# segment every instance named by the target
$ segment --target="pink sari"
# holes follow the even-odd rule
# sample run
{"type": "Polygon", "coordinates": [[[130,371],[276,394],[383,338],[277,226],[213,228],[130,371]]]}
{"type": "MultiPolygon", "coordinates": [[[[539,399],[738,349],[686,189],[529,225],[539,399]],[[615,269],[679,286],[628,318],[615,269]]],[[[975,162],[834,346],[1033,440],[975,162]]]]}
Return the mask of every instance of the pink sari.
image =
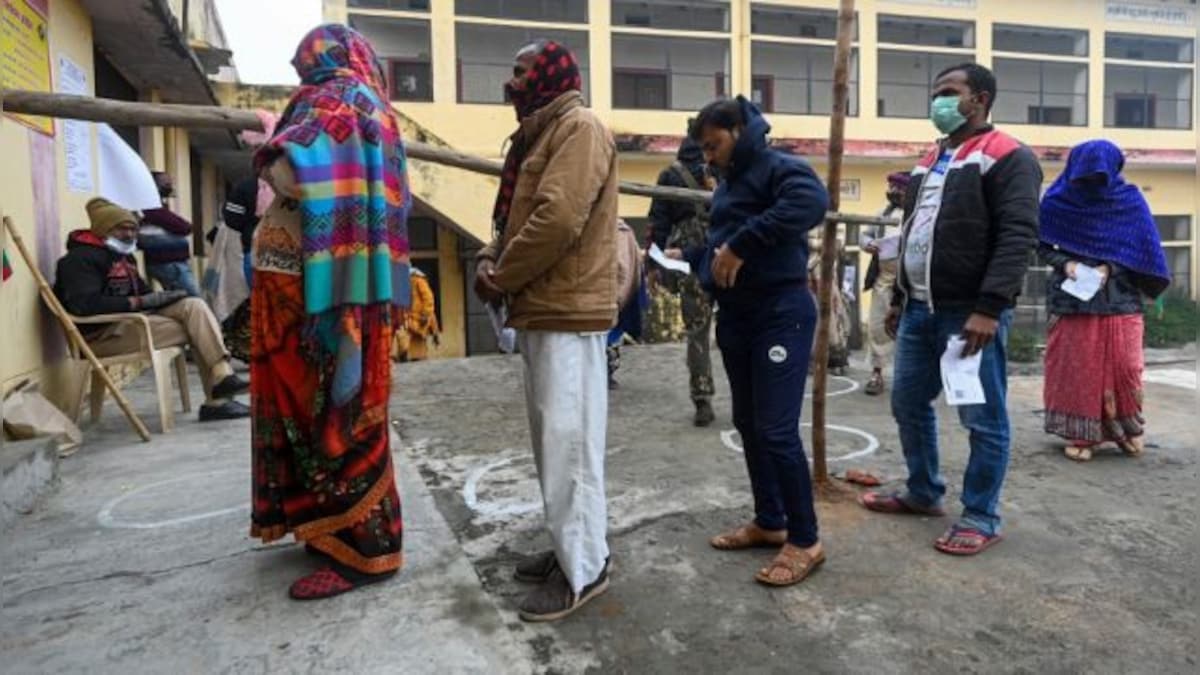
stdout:
{"type": "Polygon", "coordinates": [[[1044,403],[1045,407],[1045,432],[1064,438],[1077,447],[1090,447],[1108,441],[1123,444],[1144,434],[1142,374],[1144,369],[1143,348],[1143,317],[1139,314],[1122,315],[1068,315],[1057,317],[1049,332],[1045,363],[1044,403]]]}

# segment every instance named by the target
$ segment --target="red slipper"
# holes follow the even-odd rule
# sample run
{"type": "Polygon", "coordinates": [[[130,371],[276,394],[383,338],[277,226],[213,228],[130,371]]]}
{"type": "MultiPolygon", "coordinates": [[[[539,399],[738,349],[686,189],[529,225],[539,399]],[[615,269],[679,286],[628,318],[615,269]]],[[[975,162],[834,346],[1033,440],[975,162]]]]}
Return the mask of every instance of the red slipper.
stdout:
{"type": "Polygon", "coordinates": [[[294,599],[303,601],[330,598],[356,589],[362,586],[383,581],[394,576],[395,572],[380,574],[367,574],[357,573],[350,570],[339,570],[332,567],[324,567],[295,581],[289,589],[289,596],[294,599]]]}
{"type": "Polygon", "coordinates": [[[958,556],[970,556],[979,554],[1004,538],[1000,534],[988,535],[975,528],[953,525],[940,537],[934,543],[935,549],[946,554],[958,556]]]}

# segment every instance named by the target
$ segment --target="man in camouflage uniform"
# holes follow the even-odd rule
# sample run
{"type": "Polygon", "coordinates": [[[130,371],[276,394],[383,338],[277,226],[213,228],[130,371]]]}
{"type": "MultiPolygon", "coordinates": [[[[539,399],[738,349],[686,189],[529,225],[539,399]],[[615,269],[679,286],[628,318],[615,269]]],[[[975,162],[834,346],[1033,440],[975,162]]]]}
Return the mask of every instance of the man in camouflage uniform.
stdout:
{"type": "MultiPolygon", "coordinates": [[[[672,292],[678,292],[687,336],[687,364],[690,375],[690,392],[695,408],[694,422],[696,426],[709,426],[715,417],[711,403],[714,390],[710,352],[710,338],[712,326],[712,304],[695,274],[686,275],[659,269],[659,277],[672,292]]],[[[661,249],[698,247],[704,245],[707,236],[708,218],[707,207],[693,203],[653,199],[649,213],[652,239],[661,249]]],[[[676,161],[660,173],[657,184],[661,186],[712,190],[714,186],[707,172],[699,145],[686,137],[678,151],[676,161]]]]}

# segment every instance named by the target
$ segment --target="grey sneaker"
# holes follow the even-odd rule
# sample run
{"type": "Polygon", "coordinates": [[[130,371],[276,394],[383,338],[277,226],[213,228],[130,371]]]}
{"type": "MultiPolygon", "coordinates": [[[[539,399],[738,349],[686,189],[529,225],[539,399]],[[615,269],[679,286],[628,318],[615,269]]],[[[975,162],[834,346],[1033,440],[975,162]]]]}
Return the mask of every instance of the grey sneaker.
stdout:
{"type": "Polygon", "coordinates": [[[609,585],[609,562],[606,558],[604,566],[596,580],[584,587],[578,595],[574,593],[561,568],[556,564],[546,582],[531,592],[521,603],[518,614],[522,620],[530,622],[548,622],[566,618],[592,599],[604,593],[609,585]]]}
{"type": "Polygon", "coordinates": [[[552,549],[526,558],[516,565],[514,572],[514,577],[517,581],[532,583],[544,583],[558,567],[556,556],[552,549]]]}

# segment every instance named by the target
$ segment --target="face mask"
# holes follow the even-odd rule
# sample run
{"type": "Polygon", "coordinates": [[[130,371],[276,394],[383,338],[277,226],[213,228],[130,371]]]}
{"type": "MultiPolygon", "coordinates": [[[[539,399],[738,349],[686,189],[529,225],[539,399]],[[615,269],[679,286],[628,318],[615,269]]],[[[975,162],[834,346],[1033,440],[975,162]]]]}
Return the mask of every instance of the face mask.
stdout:
{"type": "Polygon", "coordinates": [[[937,129],[944,134],[948,135],[952,134],[966,124],[968,120],[959,110],[960,97],[956,96],[938,96],[931,102],[930,117],[932,122],[937,129]]]}
{"type": "Polygon", "coordinates": [[[136,241],[126,242],[113,237],[109,237],[105,239],[106,247],[117,253],[124,255],[133,255],[137,250],[137,246],[136,241]]]}

